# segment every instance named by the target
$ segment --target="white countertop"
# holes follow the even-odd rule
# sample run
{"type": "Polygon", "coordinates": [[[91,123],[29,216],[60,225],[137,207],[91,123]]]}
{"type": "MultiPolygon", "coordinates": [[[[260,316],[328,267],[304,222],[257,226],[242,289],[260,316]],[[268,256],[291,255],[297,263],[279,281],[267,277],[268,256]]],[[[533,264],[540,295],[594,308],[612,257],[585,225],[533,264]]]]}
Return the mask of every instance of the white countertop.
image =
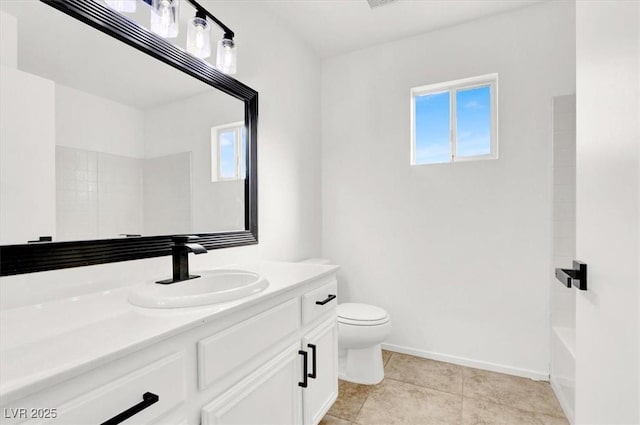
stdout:
{"type": "Polygon", "coordinates": [[[173,335],[204,324],[222,316],[335,272],[339,266],[293,263],[264,262],[254,266],[234,266],[234,268],[252,271],[262,274],[269,282],[269,286],[262,292],[242,299],[210,306],[172,309],[150,309],[133,306],[127,300],[129,287],[116,289],[2,311],[0,315],[0,397],[3,404],[12,402],[29,394],[57,383],[173,335]]]}

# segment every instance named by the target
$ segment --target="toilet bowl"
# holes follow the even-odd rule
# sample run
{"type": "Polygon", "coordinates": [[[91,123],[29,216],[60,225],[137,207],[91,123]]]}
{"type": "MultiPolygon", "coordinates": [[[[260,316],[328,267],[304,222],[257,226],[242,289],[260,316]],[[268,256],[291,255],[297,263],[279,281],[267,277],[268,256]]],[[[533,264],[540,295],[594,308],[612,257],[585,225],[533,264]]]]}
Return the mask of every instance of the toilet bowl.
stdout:
{"type": "Polygon", "coordinates": [[[390,317],[384,309],[371,305],[356,303],[344,303],[337,306],[339,360],[339,378],[346,381],[362,384],[378,384],[384,377],[384,371],[382,357],[381,344],[389,335],[392,329],[390,317]]]}

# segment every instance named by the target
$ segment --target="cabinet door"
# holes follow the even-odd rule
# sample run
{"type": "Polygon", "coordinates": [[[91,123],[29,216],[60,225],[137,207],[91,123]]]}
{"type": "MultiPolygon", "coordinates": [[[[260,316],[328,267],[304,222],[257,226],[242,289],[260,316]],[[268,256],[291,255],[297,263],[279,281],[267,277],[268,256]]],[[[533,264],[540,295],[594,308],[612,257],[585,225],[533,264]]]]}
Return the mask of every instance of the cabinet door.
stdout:
{"type": "Polygon", "coordinates": [[[303,350],[308,351],[308,370],[309,374],[308,387],[303,390],[303,408],[305,425],[315,425],[319,423],[336,399],[338,395],[338,341],[337,322],[335,316],[329,319],[307,334],[303,340],[303,350]]]}
{"type": "Polygon", "coordinates": [[[241,425],[267,425],[302,424],[301,388],[298,384],[302,379],[302,364],[298,352],[300,347],[296,344],[291,346],[204,407],[202,411],[202,425],[241,425]]]}

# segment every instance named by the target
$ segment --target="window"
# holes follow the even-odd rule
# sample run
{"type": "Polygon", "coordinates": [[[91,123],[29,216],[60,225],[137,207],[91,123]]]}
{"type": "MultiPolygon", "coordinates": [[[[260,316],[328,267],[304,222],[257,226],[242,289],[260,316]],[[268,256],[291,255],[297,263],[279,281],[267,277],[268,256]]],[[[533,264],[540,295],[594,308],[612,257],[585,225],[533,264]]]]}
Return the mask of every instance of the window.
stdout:
{"type": "Polygon", "coordinates": [[[246,130],[243,122],[240,122],[211,128],[211,160],[212,181],[233,180],[245,179],[246,173],[246,130]]]}
{"type": "Polygon", "coordinates": [[[411,165],[446,163],[473,160],[497,158],[497,74],[483,76],[415,88],[411,90],[411,127],[412,132],[411,165]]]}

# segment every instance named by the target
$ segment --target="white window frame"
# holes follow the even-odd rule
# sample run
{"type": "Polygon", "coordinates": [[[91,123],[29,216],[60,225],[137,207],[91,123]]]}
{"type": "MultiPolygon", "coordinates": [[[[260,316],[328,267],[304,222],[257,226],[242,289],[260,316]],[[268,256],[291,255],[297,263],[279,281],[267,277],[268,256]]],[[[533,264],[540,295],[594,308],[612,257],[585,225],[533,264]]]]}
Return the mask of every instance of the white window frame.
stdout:
{"type": "Polygon", "coordinates": [[[494,73],[475,77],[417,87],[411,89],[410,105],[411,111],[411,152],[410,165],[435,165],[444,163],[417,163],[415,156],[416,152],[415,115],[415,103],[416,97],[433,94],[448,92],[450,99],[450,124],[449,133],[450,161],[443,164],[459,162],[473,161],[498,158],[498,74],[494,73]],[[456,156],[457,146],[457,132],[456,93],[461,90],[471,89],[486,86],[490,86],[491,129],[490,153],[485,155],[465,156],[456,156]]]}
{"type": "Polygon", "coordinates": [[[242,180],[246,177],[241,175],[241,162],[243,158],[241,154],[242,148],[242,130],[245,126],[245,122],[241,121],[218,126],[217,126],[211,128],[211,182],[222,181],[242,180]],[[223,177],[221,174],[220,163],[221,153],[220,134],[228,131],[234,129],[235,139],[236,177],[223,177]]]}

